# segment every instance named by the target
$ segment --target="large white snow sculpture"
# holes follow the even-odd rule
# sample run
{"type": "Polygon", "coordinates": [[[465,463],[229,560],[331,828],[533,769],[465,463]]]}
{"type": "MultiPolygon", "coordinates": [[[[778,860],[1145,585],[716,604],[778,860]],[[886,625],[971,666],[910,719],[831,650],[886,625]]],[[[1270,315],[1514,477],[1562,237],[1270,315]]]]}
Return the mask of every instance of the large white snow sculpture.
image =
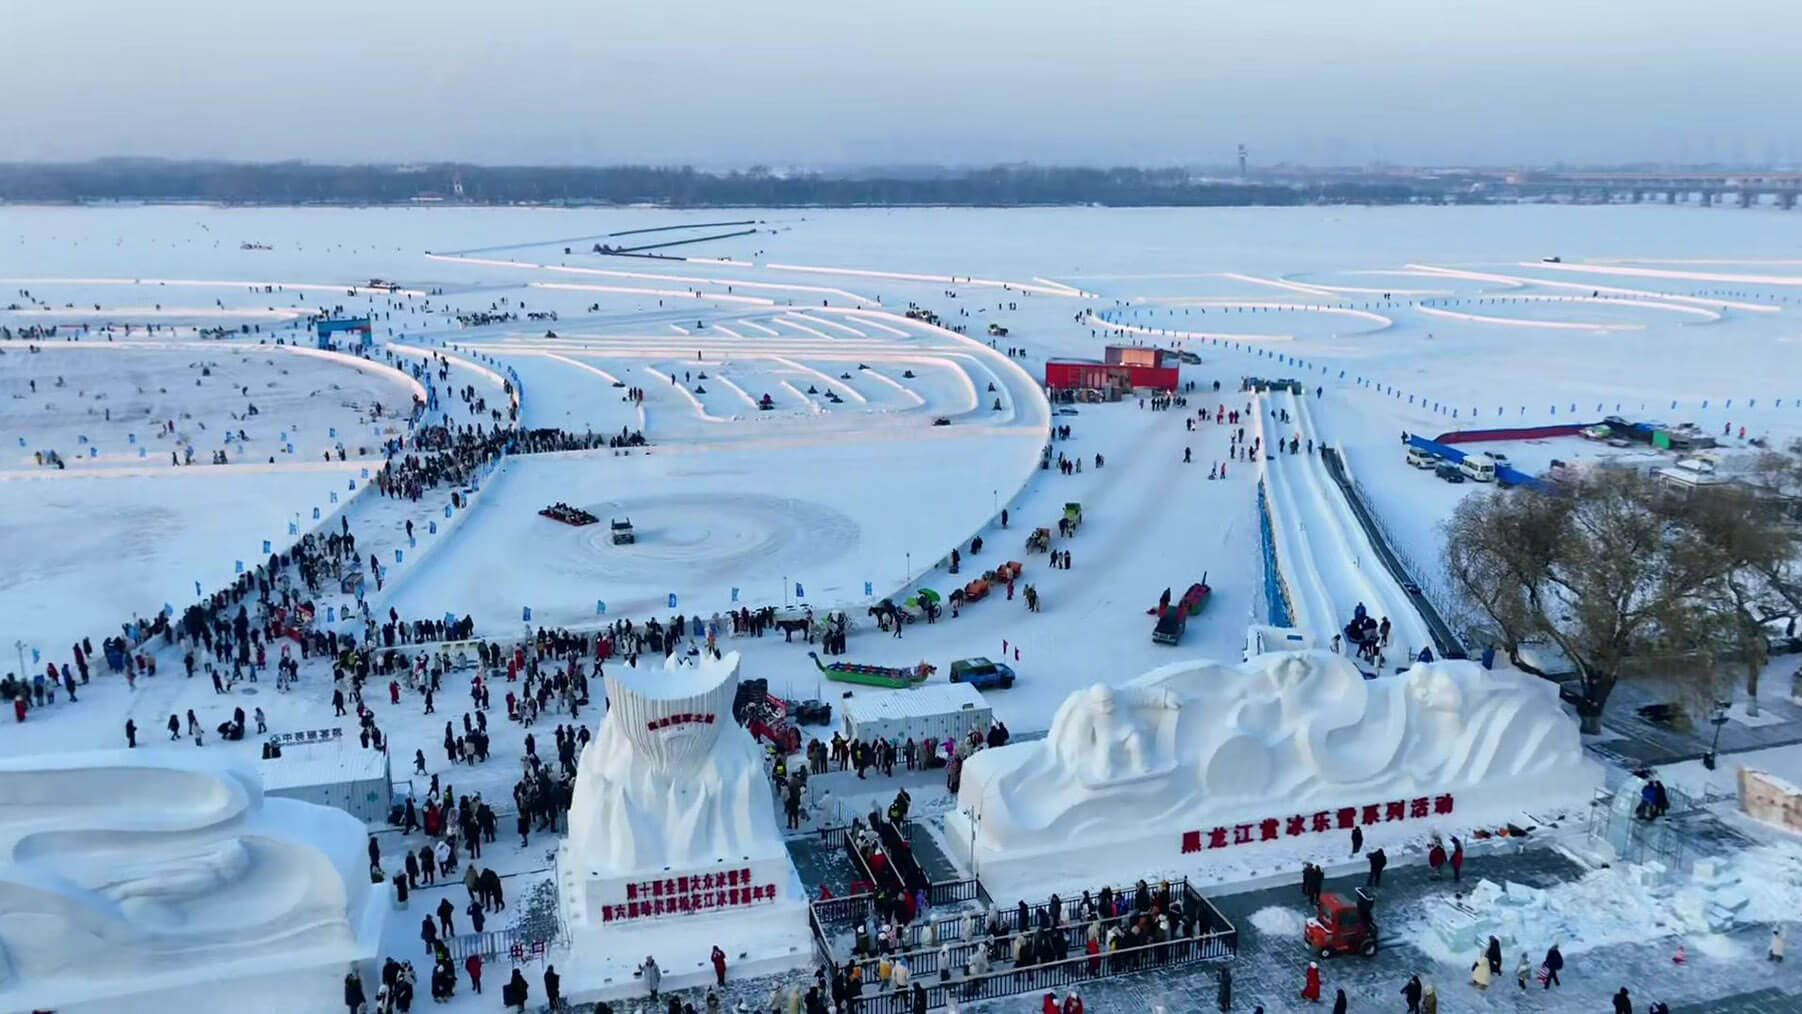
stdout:
{"type": "Polygon", "coordinates": [[[739,858],[752,854],[785,856],[759,746],[732,718],[739,656],[735,652],[719,660],[704,658],[692,663],[673,656],[665,667],[611,667],[605,678],[609,707],[595,739],[582,753],[570,815],[570,843],[575,859],[593,872],[621,875],[639,870],[711,863],[723,857],[739,858]]]}
{"type": "Polygon", "coordinates": [[[1265,653],[1239,665],[1193,661],[1161,667],[1117,688],[1099,684],[1068,696],[1055,715],[1047,739],[980,752],[966,762],[948,837],[983,865],[1130,842],[1147,861],[1349,826],[1345,821],[1386,821],[1445,817],[1455,803],[1461,814],[1495,803],[1515,810],[1538,802],[1587,797],[1598,771],[1584,756],[1575,724],[1562,710],[1554,684],[1514,673],[1487,671],[1471,662],[1423,663],[1398,676],[1365,681],[1352,663],[1332,652],[1265,653]]]}
{"type": "Polygon", "coordinates": [[[609,707],[597,735],[581,755],[569,818],[570,831],[557,856],[560,905],[570,933],[571,954],[565,972],[565,993],[578,1003],[643,991],[633,983],[632,968],[649,952],[665,965],[665,989],[695,984],[673,970],[678,962],[699,962],[714,942],[731,953],[742,975],[805,965],[811,954],[805,897],[776,824],[775,802],[758,743],[732,717],[740,656],[734,651],[721,659],[672,657],[663,667],[609,666],[605,679],[609,707]]]}
{"type": "Polygon", "coordinates": [[[328,1009],[341,1004],[341,978],[350,963],[375,957],[387,902],[369,883],[365,826],[341,810],[291,800],[265,798],[258,778],[214,753],[144,749],[15,758],[0,763],[0,940],[0,1009],[104,1010],[144,1004],[157,1007],[165,994],[201,988],[214,997],[232,981],[254,981],[256,990],[282,989],[293,1010],[328,1009]]]}

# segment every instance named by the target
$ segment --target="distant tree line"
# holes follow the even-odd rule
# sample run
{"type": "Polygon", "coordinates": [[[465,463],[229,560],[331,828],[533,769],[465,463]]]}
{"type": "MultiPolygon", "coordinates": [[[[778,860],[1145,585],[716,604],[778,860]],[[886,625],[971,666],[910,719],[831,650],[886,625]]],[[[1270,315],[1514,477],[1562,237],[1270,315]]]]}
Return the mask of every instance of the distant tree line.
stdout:
{"type": "Polygon", "coordinates": [[[422,166],[198,162],[112,159],[76,164],[0,164],[0,201],[45,203],[120,201],[198,201],[234,204],[403,204],[427,194],[454,200],[453,181],[462,182],[462,202],[482,204],[654,204],[672,207],[751,206],[765,207],[950,205],[959,206],[1101,205],[1106,206],[1222,206],[1332,204],[1390,204],[1443,199],[1443,193],[1429,186],[1390,181],[1325,180],[1315,183],[1236,182],[1197,178],[1186,170],[1008,167],[968,170],[781,175],[764,172],[702,172],[689,167],[504,167],[450,164],[422,166]]]}

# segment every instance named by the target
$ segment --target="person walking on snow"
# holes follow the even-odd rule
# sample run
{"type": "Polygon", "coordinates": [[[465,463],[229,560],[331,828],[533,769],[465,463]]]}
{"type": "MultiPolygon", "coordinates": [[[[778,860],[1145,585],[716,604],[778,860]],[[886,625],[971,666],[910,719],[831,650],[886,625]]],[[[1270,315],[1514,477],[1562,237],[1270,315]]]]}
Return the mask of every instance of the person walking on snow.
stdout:
{"type": "Polygon", "coordinates": [[[1782,963],[1784,959],[1786,936],[1785,929],[1781,924],[1773,928],[1770,946],[1767,957],[1769,962],[1782,963]]]}
{"type": "Polygon", "coordinates": [[[1422,985],[1418,975],[1412,975],[1401,991],[1407,1004],[1407,1014],[1419,1014],[1419,1009],[1422,992],[1422,985]]]}
{"type": "Polygon", "coordinates": [[[1310,962],[1307,968],[1304,986],[1300,994],[1303,999],[1316,1003],[1320,1001],[1321,983],[1320,973],[1316,962],[1310,962]]]}
{"type": "Polygon", "coordinates": [[[1558,974],[1564,966],[1564,961],[1558,944],[1554,943],[1548,950],[1543,961],[1543,989],[1548,989],[1553,985],[1561,985],[1558,974]]]}

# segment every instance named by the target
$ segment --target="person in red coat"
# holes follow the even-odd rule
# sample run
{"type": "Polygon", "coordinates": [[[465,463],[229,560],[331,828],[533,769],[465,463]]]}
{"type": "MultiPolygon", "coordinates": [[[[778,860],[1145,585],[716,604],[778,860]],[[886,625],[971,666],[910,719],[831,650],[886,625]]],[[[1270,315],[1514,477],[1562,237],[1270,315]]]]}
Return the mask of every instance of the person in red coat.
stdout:
{"type": "Polygon", "coordinates": [[[465,969],[470,979],[474,992],[478,994],[482,992],[481,986],[482,962],[479,955],[471,953],[464,962],[465,969]]]}
{"type": "Polygon", "coordinates": [[[1066,995],[1063,1005],[1062,1014],[1083,1014],[1083,1005],[1080,996],[1073,990],[1066,995]]]}
{"type": "Polygon", "coordinates": [[[1429,850],[1428,861],[1434,877],[1438,877],[1447,859],[1446,851],[1440,841],[1435,837],[1429,850]]]}
{"type": "Polygon", "coordinates": [[[1465,854],[1461,841],[1455,836],[1452,840],[1453,849],[1450,858],[1450,862],[1455,881],[1461,880],[1461,870],[1464,863],[1465,854]]]}
{"type": "Polygon", "coordinates": [[[716,976],[717,984],[723,986],[726,981],[726,953],[716,944],[712,949],[711,960],[716,976]]]}
{"type": "Polygon", "coordinates": [[[1089,957],[1088,966],[1090,975],[1098,975],[1100,968],[1100,946],[1097,940],[1091,938],[1087,941],[1086,952],[1089,957]]]}
{"type": "Polygon", "coordinates": [[[1041,1014],[1061,1014],[1061,1008],[1054,992],[1048,991],[1044,996],[1041,1007],[1041,1014]]]}
{"type": "Polygon", "coordinates": [[[1321,987],[1321,979],[1317,963],[1310,962],[1306,971],[1306,979],[1304,987],[1301,992],[1301,997],[1311,1002],[1318,1003],[1320,999],[1321,987]]]}

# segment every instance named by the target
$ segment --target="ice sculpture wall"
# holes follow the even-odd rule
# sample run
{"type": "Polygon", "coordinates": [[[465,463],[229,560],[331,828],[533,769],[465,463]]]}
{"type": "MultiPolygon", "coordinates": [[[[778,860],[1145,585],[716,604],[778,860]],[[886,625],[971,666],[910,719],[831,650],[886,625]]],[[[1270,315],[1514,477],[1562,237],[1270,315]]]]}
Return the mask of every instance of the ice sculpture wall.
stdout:
{"type": "Polygon", "coordinates": [[[1147,861],[1179,855],[1187,829],[1297,814],[1457,792],[1462,805],[1493,799],[1519,807],[1538,800],[1586,797],[1599,773],[1584,756],[1575,721],[1562,710],[1555,684],[1514,673],[1485,671],[1473,662],[1419,663],[1403,675],[1366,681],[1348,660],[1327,651],[1263,654],[1241,664],[1187,662],[1161,667],[1116,688],[1100,684],[1073,694],[1059,707],[1046,740],[980,752],[966,763],[948,838],[963,847],[972,841],[978,863],[1132,841],[1148,845],[1147,861]]]}

